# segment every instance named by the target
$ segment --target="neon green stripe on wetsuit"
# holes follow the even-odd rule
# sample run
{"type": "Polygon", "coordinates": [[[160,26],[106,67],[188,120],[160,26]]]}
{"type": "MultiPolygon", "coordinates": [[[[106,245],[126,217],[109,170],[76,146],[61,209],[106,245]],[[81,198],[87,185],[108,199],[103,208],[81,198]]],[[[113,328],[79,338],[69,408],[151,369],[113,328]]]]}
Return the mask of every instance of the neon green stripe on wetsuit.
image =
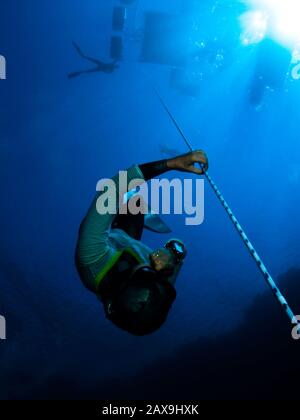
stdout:
{"type": "Polygon", "coordinates": [[[144,262],[140,257],[139,255],[134,252],[131,248],[126,248],[121,251],[117,251],[115,254],[103,268],[99,273],[96,278],[95,281],[96,290],[98,290],[101,282],[105,277],[108,273],[114,266],[117,263],[124,253],[131,255],[132,258],[133,256],[133,261],[135,261],[135,263],[140,264],[144,262]]]}

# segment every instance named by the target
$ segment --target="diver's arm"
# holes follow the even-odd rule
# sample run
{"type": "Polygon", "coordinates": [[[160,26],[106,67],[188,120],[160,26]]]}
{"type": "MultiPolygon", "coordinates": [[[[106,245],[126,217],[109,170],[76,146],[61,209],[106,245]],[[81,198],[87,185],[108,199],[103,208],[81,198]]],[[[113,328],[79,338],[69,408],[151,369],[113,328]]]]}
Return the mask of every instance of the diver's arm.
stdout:
{"type": "Polygon", "coordinates": [[[167,159],[163,159],[165,160],[161,160],[144,164],[140,165],[139,166],[140,169],[143,175],[145,180],[147,181],[160,175],[170,170],[167,163],[167,159]]]}
{"type": "Polygon", "coordinates": [[[168,171],[172,170],[176,170],[180,171],[193,173],[201,175],[208,169],[208,160],[206,155],[203,151],[200,150],[192,152],[170,159],[166,159],[144,164],[138,165],[146,181],[156,177],[168,171]],[[202,165],[202,169],[195,167],[195,164],[198,164],[202,165]]]}

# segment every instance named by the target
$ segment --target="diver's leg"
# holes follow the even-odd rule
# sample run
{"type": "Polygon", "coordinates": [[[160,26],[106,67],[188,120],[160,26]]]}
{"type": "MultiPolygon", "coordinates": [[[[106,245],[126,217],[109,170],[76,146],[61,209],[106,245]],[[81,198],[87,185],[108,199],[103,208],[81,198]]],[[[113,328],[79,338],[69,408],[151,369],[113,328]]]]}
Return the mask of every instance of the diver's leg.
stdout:
{"type": "Polygon", "coordinates": [[[144,215],[142,214],[133,215],[129,214],[123,215],[124,214],[120,214],[118,215],[117,215],[112,226],[113,230],[115,228],[120,229],[124,231],[130,236],[134,239],[139,240],[141,239],[143,231],[144,225],[144,215]]]}
{"type": "Polygon", "coordinates": [[[79,71],[75,72],[72,72],[68,74],[68,77],[69,79],[77,77],[84,73],[83,71],[79,71]]]}
{"type": "Polygon", "coordinates": [[[73,41],[73,45],[76,50],[81,57],[93,63],[98,65],[99,66],[104,65],[102,64],[104,63],[99,60],[92,57],[86,56],[82,51],[78,45],[78,44],[73,41]]]}
{"type": "Polygon", "coordinates": [[[90,69],[84,71],[84,73],[88,74],[89,73],[99,72],[103,70],[98,66],[97,67],[90,69]]]}
{"type": "MultiPolygon", "coordinates": [[[[110,259],[115,254],[115,250],[112,245],[110,239],[110,234],[111,228],[116,216],[113,212],[103,212],[103,205],[101,197],[104,191],[99,191],[96,195],[81,225],[76,250],[76,263],[78,267],[95,267],[97,265],[97,272],[99,273],[103,267],[110,259]]],[[[140,172],[135,165],[127,170],[127,190],[131,181],[136,179],[140,176],[140,172]]],[[[120,193],[119,178],[119,173],[112,178],[115,188],[115,196],[117,204],[120,193]]],[[[113,199],[112,195],[109,199],[113,199]]]]}

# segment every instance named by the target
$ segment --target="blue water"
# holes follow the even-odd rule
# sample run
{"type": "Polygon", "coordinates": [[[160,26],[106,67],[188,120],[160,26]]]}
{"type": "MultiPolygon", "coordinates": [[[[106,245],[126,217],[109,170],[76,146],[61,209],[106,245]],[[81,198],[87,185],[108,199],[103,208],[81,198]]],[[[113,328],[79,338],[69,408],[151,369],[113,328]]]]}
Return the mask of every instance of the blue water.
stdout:
{"type": "MultiPolygon", "coordinates": [[[[1,206],[0,280],[1,284],[0,313],[7,318],[7,341],[0,341],[0,398],[53,398],[121,397],[127,388],[119,383],[131,384],[129,398],[151,395],[152,385],[138,379],[149,368],[159,366],[162,378],[168,377],[169,371],[164,372],[165,361],[176,356],[183,372],[188,353],[197,342],[197,355],[204,366],[208,346],[202,349],[198,339],[225,343],[223,347],[213,348],[218,359],[245,342],[242,333],[234,343],[218,338],[229,337],[249,319],[249,310],[259,297],[268,299],[271,293],[208,184],[205,184],[205,223],[197,227],[185,226],[183,216],[167,216],[166,220],[172,228],[174,236],[181,238],[188,248],[188,257],[177,283],[178,297],[166,324],[156,334],[141,338],[131,336],[116,328],[106,320],[97,299],[83,287],[74,266],[74,250],[79,225],[93,197],[97,181],[133,164],[161,159],[160,144],[185,152],[185,146],[154,94],[149,79],[157,85],[194,147],[204,149],[209,157],[211,174],[275,278],[299,266],[300,149],[298,132],[300,83],[287,80],[284,89],[267,93],[260,108],[250,105],[248,99],[249,84],[255,70],[256,50],[238,47],[229,66],[203,81],[201,95],[195,98],[181,95],[169,87],[167,66],[139,63],[132,59],[121,63],[120,69],[112,74],[94,74],[71,80],[66,77],[68,72],[86,67],[70,43],[75,39],[90,54],[108,61],[113,0],[61,1],[16,0],[3,6],[0,18],[0,53],[7,58],[7,80],[0,83],[0,171],[2,195],[1,206]]],[[[255,316],[261,329],[270,330],[270,325],[263,325],[271,310],[283,325],[277,341],[290,340],[288,323],[275,301],[261,306],[255,316]]],[[[140,1],[137,18],[142,22],[143,10],[179,11],[180,1],[169,0],[159,1],[140,1]]],[[[159,247],[166,238],[147,232],[142,239],[152,247],[159,247]]],[[[249,351],[240,365],[249,367],[249,351]]],[[[178,394],[186,387],[179,379],[178,394]]],[[[133,57],[135,52],[133,43],[127,53],[133,57]]],[[[217,380],[217,373],[212,369],[212,380],[217,380]]],[[[161,394],[169,387],[167,379],[161,394]]],[[[248,395],[256,395],[252,387],[248,395]]],[[[279,360],[286,360],[286,355],[279,356],[279,360]]],[[[205,397],[214,398],[213,391],[205,397]]]]}

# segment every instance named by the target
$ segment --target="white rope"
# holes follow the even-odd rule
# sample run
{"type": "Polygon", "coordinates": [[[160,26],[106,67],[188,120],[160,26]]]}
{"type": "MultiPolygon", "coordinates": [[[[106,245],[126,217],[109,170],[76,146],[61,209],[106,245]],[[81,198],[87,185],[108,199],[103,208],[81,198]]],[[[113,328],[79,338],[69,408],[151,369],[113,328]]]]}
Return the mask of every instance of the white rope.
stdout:
{"type": "MultiPolygon", "coordinates": [[[[208,173],[209,172],[205,172],[205,176],[216,195],[222,205],[237,231],[252,257],[256,263],[258,268],[269,286],[278,302],[281,306],[292,323],[294,325],[300,325],[300,323],[297,319],[294,314],[280,290],[277,286],[273,278],[268,271],[262,260],[256,251],[245,232],[221,193],[212,179],[208,173]]],[[[184,134],[179,125],[174,117],[171,113],[158,91],[155,87],[153,87],[160,101],[163,106],[177,129],[191,152],[194,151],[190,143],[184,134]]]]}

